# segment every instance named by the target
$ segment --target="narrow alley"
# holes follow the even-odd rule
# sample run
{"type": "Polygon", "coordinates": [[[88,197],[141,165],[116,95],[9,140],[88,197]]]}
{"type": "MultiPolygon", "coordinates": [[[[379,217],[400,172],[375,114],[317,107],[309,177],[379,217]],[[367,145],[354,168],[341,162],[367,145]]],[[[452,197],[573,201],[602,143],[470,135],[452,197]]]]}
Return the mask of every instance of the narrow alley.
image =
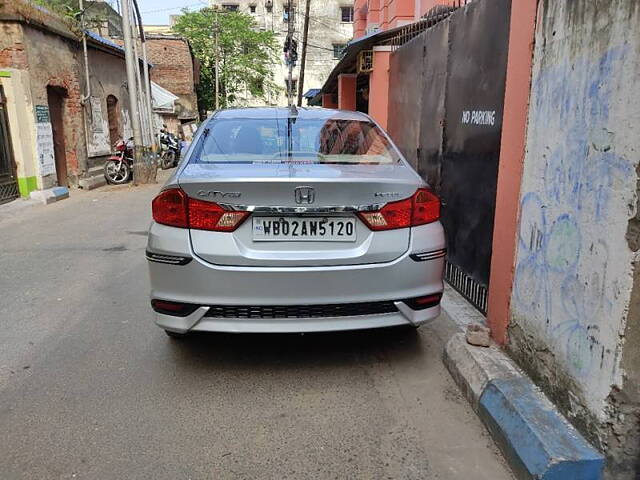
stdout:
{"type": "Polygon", "coordinates": [[[13,294],[3,297],[0,344],[0,430],[3,434],[0,462],[3,479],[42,478],[152,478],[156,479],[219,478],[306,478],[507,479],[513,478],[496,447],[439,359],[449,328],[446,317],[417,331],[379,331],[307,335],[199,335],[175,342],[153,325],[144,252],[150,217],[149,203],[161,185],[103,187],[48,206],[36,205],[13,212],[5,206],[0,213],[0,263],[7,274],[0,277],[0,291],[13,294]]]}

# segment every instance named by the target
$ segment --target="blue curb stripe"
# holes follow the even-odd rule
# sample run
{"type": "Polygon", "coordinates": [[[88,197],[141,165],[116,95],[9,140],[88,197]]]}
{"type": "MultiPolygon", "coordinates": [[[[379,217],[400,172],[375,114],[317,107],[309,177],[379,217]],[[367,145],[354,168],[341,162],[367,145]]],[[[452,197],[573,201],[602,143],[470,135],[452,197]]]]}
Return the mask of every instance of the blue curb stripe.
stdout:
{"type": "Polygon", "coordinates": [[[51,189],[53,193],[56,198],[56,200],[60,200],[69,197],[69,191],[67,187],[55,187],[51,189]]]}
{"type": "Polygon", "coordinates": [[[543,480],[601,480],[604,463],[604,457],[587,442],[554,408],[527,377],[491,380],[483,390],[479,403],[479,414],[503,451],[517,478],[543,480]]]}

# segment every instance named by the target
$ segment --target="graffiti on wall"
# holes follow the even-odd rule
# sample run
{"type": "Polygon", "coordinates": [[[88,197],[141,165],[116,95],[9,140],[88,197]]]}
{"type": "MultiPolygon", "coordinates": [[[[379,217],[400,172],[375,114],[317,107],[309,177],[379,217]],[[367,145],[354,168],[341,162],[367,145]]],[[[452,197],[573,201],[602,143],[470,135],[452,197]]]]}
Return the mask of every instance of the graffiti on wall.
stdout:
{"type": "Polygon", "coordinates": [[[611,48],[596,61],[584,59],[542,68],[534,81],[529,136],[538,147],[528,153],[529,164],[523,185],[514,297],[515,321],[542,332],[555,354],[575,378],[580,379],[596,370],[614,373],[618,332],[608,319],[614,314],[615,298],[619,292],[619,280],[613,259],[618,253],[613,239],[624,238],[624,233],[613,235],[613,229],[626,229],[627,206],[631,204],[635,188],[635,164],[616,152],[615,135],[610,129],[610,108],[615,86],[614,76],[618,75],[627,52],[626,47],[611,48]]]}

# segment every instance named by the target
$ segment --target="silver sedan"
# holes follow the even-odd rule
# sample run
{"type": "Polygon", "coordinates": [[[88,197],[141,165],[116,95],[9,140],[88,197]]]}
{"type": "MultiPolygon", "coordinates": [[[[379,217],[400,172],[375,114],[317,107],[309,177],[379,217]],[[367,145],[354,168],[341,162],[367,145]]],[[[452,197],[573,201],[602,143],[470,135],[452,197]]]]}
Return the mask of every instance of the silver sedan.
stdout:
{"type": "Polygon", "coordinates": [[[322,109],[255,108],[220,111],[202,124],[181,164],[152,203],[153,222],[149,231],[147,253],[151,284],[151,303],[156,315],[156,323],[173,337],[194,331],[237,332],[295,332],[330,331],[399,326],[419,326],[439,316],[446,240],[439,219],[441,202],[406,161],[383,130],[370,117],[357,112],[322,109]]]}

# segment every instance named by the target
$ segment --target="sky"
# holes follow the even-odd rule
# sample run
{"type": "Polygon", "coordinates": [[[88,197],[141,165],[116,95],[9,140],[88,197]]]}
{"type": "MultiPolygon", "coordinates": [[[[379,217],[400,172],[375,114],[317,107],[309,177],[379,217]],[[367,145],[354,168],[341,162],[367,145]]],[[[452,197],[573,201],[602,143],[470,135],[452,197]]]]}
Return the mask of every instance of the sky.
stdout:
{"type": "MultiPolygon", "coordinates": [[[[194,10],[208,5],[207,0],[137,0],[143,20],[143,24],[150,25],[165,24],[169,24],[169,16],[175,14],[179,14],[182,8],[187,7],[194,10]]],[[[117,0],[110,0],[109,2],[117,11],[117,0]]]]}

